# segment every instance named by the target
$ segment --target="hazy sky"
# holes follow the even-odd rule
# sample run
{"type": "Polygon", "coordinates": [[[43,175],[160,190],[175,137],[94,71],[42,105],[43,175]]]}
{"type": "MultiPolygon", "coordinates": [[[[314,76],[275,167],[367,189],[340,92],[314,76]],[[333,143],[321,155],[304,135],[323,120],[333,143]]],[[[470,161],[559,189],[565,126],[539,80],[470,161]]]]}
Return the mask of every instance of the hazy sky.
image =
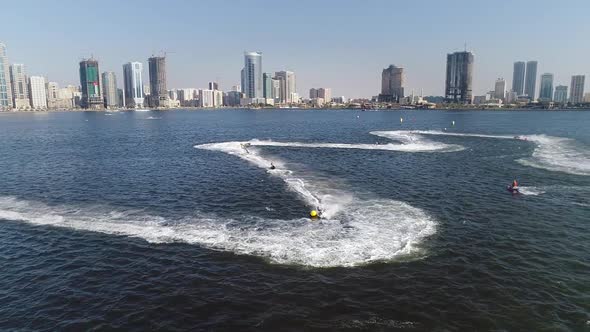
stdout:
{"type": "Polygon", "coordinates": [[[511,87],[513,62],[517,60],[539,60],[538,75],[549,71],[555,74],[556,84],[569,84],[571,74],[590,74],[590,0],[497,0],[493,1],[435,0],[322,0],[272,1],[268,0],[228,1],[153,0],[47,1],[20,0],[3,2],[0,26],[0,40],[6,44],[10,63],[25,63],[29,75],[43,75],[62,84],[79,84],[78,61],[93,54],[100,62],[100,71],[116,71],[121,86],[122,64],[129,61],[142,61],[147,70],[147,58],[152,54],[167,52],[168,88],[205,88],[208,81],[217,80],[224,91],[239,83],[244,51],[263,51],[263,71],[293,70],[297,76],[297,91],[306,98],[310,87],[331,87],[334,96],[369,97],[379,93],[381,69],[391,64],[404,67],[406,72],[406,92],[423,90],[425,95],[443,95],[446,53],[464,49],[464,42],[475,55],[474,89],[477,95],[492,89],[496,77],[504,77],[511,87]]]}

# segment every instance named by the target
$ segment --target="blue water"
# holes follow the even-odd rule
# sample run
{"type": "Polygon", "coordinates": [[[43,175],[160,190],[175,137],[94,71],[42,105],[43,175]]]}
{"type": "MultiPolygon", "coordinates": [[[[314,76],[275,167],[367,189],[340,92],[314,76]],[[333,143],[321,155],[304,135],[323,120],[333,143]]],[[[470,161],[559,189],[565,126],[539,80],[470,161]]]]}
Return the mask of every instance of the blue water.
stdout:
{"type": "Polygon", "coordinates": [[[224,111],[25,113],[0,115],[0,329],[14,330],[282,330],[346,330],[589,331],[590,327],[590,112],[408,111],[372,112],[348,111],[224,111]],[[522,194],[512,195],[505,188],[514,178],[519,180],[522,194]],[[309,210],[320,208],[324,218],[310,221],[309,210]]]}

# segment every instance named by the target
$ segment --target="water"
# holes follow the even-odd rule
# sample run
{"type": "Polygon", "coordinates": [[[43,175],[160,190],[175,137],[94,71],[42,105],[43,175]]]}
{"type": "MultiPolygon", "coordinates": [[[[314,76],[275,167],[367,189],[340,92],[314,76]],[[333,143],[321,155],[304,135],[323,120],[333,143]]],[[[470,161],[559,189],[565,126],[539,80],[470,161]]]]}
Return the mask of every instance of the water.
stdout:
{"type": "Polygon", "coordinates": [[[586,331],[590,325],[590,112],[468,112],[245,111],[149,112],[0,114],[1,159],[0,168],[0,329],[51,330],[121,329],[210,330],[475,330],[586,331]],[[511,195],[505,188],[515,177],[521,182],[521,195],[511,195]],[[320,208],[324,219],[309,221],[308,211],[320,208]]]}

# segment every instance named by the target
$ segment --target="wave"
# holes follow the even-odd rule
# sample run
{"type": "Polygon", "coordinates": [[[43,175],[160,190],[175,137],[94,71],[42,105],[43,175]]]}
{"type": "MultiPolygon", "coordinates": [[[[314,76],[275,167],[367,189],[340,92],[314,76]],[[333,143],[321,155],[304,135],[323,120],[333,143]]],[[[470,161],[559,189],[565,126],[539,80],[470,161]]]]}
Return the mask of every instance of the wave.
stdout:
{"type": "Polygon", "coordinates": [[[400,135],[408,135],[410,138],[413,135],[437,135],[446,136],[469,137],[491,138],[498,139],[513,139],[530,142],[536,145],[531,157],[519,159],[516,161],[524,165],[548,170],[561,172],[576,175],[582,175],[586,176],[590,175],[590,148],[582,145],[569,138],[558,137],[543,135],[519,135],[515,136],[505,135],[492,135],[461,133],[457,133],[438,131],[400,131],[400,135]]]}
{"type": "Polygon", "coordinates": [[[33,224],[140,238],[152,243],[170,243],[179,242],[198,245],[211,249],[263,257],[274,263],[318,267],[353,266],[421,254],[417,245],[421,240],[435,232],[435,222],[423,212],[404,203],[388,200],[377,200],[357,202],[348,206],[347,212],[340,215],[340,220],[322,220],[311,223],[308,218],[289,220],[268,219],[257,217],[247,217],[237,220],[202,214],[179,218],[168,218],[146,214],[140,210],[127,210],[115,209],[104,206],[50,206],[38,202],[22,200],[12,197],[0,197],[0,219],[22,221],[33,224]]]}
{"type": "Polygon", "coordinates": [[[520,186],[519,189],[519,193],[525,195],[532,196],[536,196],[547,193],[546,192],[546,190],[536,187],[530,186],[532,187],[524,186],[520,186]]]}

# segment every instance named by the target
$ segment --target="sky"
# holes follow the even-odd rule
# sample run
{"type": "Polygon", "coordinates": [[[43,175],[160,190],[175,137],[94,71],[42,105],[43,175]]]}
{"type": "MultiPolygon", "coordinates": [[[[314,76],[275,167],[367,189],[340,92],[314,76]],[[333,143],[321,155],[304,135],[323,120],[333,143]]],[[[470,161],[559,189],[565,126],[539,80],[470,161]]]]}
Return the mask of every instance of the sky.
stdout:
{"type": "Polygon", "coordinates": [[[426,95],[442,95],[444,91],[446,53],[467,49],[475,53],[474,94],[479,95],[493,89],[495,80],[503,76],[511,87],[513,61],[539,61],[538,76],[547,71],[555,74],[555,84],[569,85],[571,74],[590,75],[590,0],[502,0],[488,1],[470,0],[282,0],[215,0],[201,1],[179,0],[129,0],[73,1],[20,0],[3,3],[0,27],[0,42],[6,43],[9,63],[25,63],[29,75],[42,75],[61,84],[79,84],[78,61],[91,55],[98,59],[101,71],[115,71],[122,86],[122,64],[131,61],[144,62],[145,82],[147,82],[147,57],[166,52],[168,88],[206,88],[209,81],[218,81],[223,91],[239,83],[244,51],[263,51],[263,71],[290,70],[296,72],[298,93],[306,98],[311,87],[331,87],[333,96],[370,97],[379,94],[382,69],[392,64],[405,68],[407,95],[412,91],[426,95]]]}

